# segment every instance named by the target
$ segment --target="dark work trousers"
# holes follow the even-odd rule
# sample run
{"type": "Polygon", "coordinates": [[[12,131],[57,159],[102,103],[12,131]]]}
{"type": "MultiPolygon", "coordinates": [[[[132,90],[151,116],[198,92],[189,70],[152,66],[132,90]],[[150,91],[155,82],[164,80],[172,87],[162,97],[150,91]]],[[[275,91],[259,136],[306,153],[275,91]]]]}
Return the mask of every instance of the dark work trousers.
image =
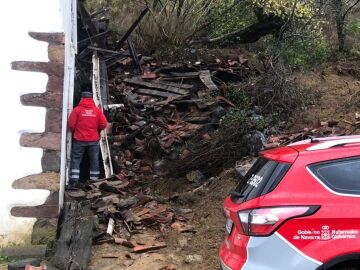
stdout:
{"type": "Polygon", "coordinates": [[[94,180],[98,179],[100,175],[99,164],[99,141],[93,142],[89,142],[79,141],[73,140],[71,155],[70,174],[70,183],[76,183],[79,181],[80,173],[80,165],[82,160],[85,153],[87,153],[89,158],[90,164],[90,180],[94,180]]]}

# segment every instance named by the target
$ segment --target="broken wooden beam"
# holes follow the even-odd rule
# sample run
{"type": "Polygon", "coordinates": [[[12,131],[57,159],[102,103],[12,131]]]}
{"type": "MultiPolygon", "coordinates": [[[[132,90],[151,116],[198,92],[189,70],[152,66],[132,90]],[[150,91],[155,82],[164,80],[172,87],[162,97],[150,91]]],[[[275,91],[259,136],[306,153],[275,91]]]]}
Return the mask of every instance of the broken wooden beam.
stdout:
{"type": "Polygon", "coordinates": [[[173,80],[190,79],[198,79],[200,73],[198,72],[171,72],[167,73],[162,73],[159,75],[162,79],[167,80],[173,80]]]}
{"type": "Polygon", "coordinates": [[[110,53],[116,55],[124,56],[125,57],[130,56],[130,53],[125,51],[121,52],[107,49],[100,48],[92,46],[88,46],[88,50],[89,49],[97,51],[106,53],[110,53]]]}
{"type": "Polygon", "coordinates": [[[52,270],[61,270],[65,269],[70,270],[77,270],[88,269],[88,265],[90,260],[93,232],[95,221],[95,219],[90,209],[90,205],[89,201],[84,201],[80,203],[72,202],[65,203],[63,209],[61,217],[59,221],[58,232],[59,236],[56,245],[56,252],[47,265],[47,269],[52,270]]]}
{"type": "Polygon", "coordinates": [[[142,72],[142,70],[139,58],[134,44],[130,36],[129,36],[127,40],[128,44],[129,50],[133,59],[135,63],[136,67],[141,74],[142,72]]]}
{"type": "Polygon", "coordinates": [[[136,89],[136,92],[139,94],[154,96],[158,97],[173,98],[179,98],[184,96],[172,93],[166,92],[155,90],[146,89],[140,88],[141,89],[136,89]]]}
{"type": "Polygon", "coordinates": [[[132,33],[136,28],[142,20],[147,13],[149,12],[149,8],[147,6],[142,12],[138,18],[134,22],[130,27],[126,33],[124,35],[117,43],[115,47],[115,50],[119,50],[124,42],[129,38],[132,33]]]}
{"type": "Polygon", "coordinates": [[[191,84],[177,83],[166,81],[162,81],[158,80],[154,82],[161,84],[162,85],[171,86],[179,88],[188,90],[192,90],[194,87],[195,86],[191,84]]]}
{"type": "Polygon", "coordinates": [[[91,16],[86,9],[82,1],[77,1],[77,6],[78,12],[80,15],[81,22],[83,23],[85,29],[91,33],[89,34],[93,36],[98,34],[98,30],[91,18],[91,16]]]}
{"type": "Polygon", "coordinates": [[[147,82],[134,78],[128,78],[130,79],[125,79],[124,82],[133,85],[140,86],[152,89],[154,89],[166,91],[182,95],[188,95],[189,93],[189,91],[184,89],[179,88],[181,87],[176,87],[162,84],[157,82],[147,82]]]}

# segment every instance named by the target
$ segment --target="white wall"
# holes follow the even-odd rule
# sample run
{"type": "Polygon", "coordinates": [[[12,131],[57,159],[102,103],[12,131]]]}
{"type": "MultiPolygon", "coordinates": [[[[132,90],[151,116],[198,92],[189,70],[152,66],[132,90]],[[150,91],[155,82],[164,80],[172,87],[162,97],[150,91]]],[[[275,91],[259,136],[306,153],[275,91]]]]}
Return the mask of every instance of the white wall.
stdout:
{"type": "Polygon", "coordinates": [[[10,187],[13,181],[25,176],[41,172],[41,163],[42,149],[24,148],[19,146],[19,140],[21,132],[25,131],[40,132],[44,131],[45,123],[45,108],[22,106],[20,102],[20,95],[27,93],[44,92],[47,81],[47,75],[42,73],[13,71],[10,67],[11,61],[48,61],[47,52],[47,43],[34,40],[28,35],[28,31],[45,32],[62,32],[61,26],[60,5],[58,0],[12,0],[0,2],[2,13],[0,17],[1,32],[0,53],[0,81],[1,85],[0,96],[0,120],[1,125],[0,140],[1,157],[0,162],[0,247],[15,244],[24,244],[28,242],[35,219],[25,218],[15,218],[10,216],[10,209],[14,206],[30,206],[43,204],[50,192],[45,190],[15,190],[10,187]]]}

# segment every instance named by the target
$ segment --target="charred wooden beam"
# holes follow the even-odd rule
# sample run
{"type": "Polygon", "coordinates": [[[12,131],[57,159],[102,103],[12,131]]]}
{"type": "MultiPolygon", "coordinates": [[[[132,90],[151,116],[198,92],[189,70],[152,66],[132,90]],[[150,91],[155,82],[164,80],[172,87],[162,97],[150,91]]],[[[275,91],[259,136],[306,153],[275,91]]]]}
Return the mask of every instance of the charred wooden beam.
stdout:
{"type": "Polygon", "coordinates": [[[99,43],[99,41],[103,39],[110,34],[110,31],[105,31],[107,32],[104,32],[97,34],[93,36],[91,36],[80,41],[78,41],[78,44],[79,46],[89,44],[99,43]]]}
{"type": "Polygon", "coordinates": [[[136,67],[141,74],[142,72],[142,70],[139,58],[134,44],[130,36],[127,40],[129,48],[129,50],[133,59],[135,63],[136,67]]]}
{"type": "Polygon", "coordinates": [[[171,72],[167,74],[166,73],[162,73],[161,72],[160,77],[166,80],[169,79],[177,80],[188,79],[198,79],[199,77],[199,72],[171,72]]]}
{"type": "Polygon", "coordinates": [[[148,8],[144,9],[136,21],[135,21],[124,35],[117,43],[115,47],[115,50],[119,50],[124,42],[129,38],[132,33],[136,28],[142,20],[147,13],[149,12],[149,8],[147,7],[148,8]]]}
{"type": "Polygon", "coordinates": [[[58,239],[56,245],[56,253],[50,260],[47,269],[52,270],[61,270],[65,269],[70,270],[77,270],[88,269],[88,265],[90,260],[94,224],[94,218],[90,209],[90,204],[87,200],[79,203],[73,202],[69,202],[65,203],[59,222],[58,231],[58,239]]]}
{"type": "Polygon", "coordinates": [[[136,89],[136,92],[143,95],[147,95],[159,97],[172,98],[179,98],[183,96],[181,95],[174,94],[172,93],[166,92],[155,90],[146,89],[140,88],[141,89],[136,89]]]}
{"type": "Polygon", "coordinates": [[[90,35],[93,36],[97,34],[98,34],[98,30],[94,23],[92,21],[91,16],[86,9],[83,4],[82,1],[77,1],[77,5],[78,11],[80,15],[81,20],[84,26],[89,32],[90,35]]]}
{"type": "Polygon", "coordinates": [[[108,53],[116,55],[125,56],[130,56],[130,53],[126,52],[122,52],[111,50],[100,48],[92,46],[89,46],[88,49],[89,49],[101,52],[108,53]]]}
{"type": "Polygon", "coordinates": [[[189,91],[193,89],[194,87],[195,86],[191,84],[177,83],[165,81],[156,81],[157,83],[168,86],[177,87],[183,89],[189,90],[189,91]]]}
{"type": "MultiPolygon", "coordinates": [[[[80,16],[80,19],[88,35],[88,37],[91,41],[91,38],[98,35],[99,34],[99,30],[92,20],[91,16],[84,6],[85,5],[81,2],[83,1],[77,1],[78,5],[78,12],[80,16]]],[[[98,39],[97,38],[97,43],[100,47],[105,48],[105,39],[100,39],[102,38],[98,39]]]]}

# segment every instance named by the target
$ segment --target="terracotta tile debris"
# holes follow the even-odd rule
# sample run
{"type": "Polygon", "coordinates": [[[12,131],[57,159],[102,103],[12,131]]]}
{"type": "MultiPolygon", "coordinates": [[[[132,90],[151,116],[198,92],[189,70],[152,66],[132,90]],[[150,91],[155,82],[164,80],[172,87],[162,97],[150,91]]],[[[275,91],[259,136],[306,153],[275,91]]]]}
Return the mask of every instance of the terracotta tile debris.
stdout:
{"type": "Polygon", "coordinates": [[[43,265],[38,267],[27,264],[25,268],[25,270],[46,270],[46,267],[43,265]]]}
{"type": "Polygon", "coordinates": [[[164,243],[156,243],[156,244],[149,246],[151,245],[139,245],[134,247],[133,250],[134,253],[143,253],[145,252],[158,250],[164,248],[165,248],[168,246],[164,243]]]}
{"type": "Polygon", "coordinates": [[[108,259],[115,259],[119,257],[119,256],[115,254],[112,254],[108,253],[110,254],[105,254],[101,255],[101,258],[108,259]]]}

